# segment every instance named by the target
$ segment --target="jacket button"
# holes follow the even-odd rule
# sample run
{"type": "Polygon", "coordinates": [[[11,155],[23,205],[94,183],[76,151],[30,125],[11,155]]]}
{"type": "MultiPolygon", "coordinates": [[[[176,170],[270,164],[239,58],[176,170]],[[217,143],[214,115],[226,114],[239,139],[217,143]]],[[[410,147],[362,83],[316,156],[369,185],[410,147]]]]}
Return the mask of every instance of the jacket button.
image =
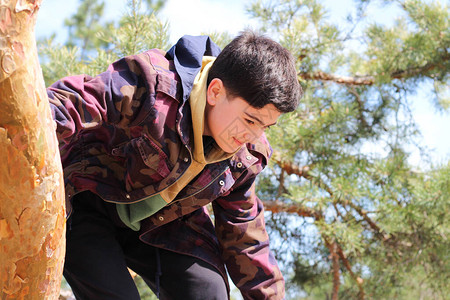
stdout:
{"type": "Polygon", "coordinates": [[[126,194],[126,198],[129,199],[131,198],[129,194],[126,194]]]}
{"type": "Polygon", "coordinates": [[[219,183],[220,186],[223,186],[225,184],[223,180],[220,180],[219,183]]]}
{"type": "Polygon", "coordinates": [[[249,155],[247,156],[246,157],[247,160],[251,160],[252,158],[253,157],[249,155]]]}
{"type": "Polygon", "coordinates": [[[184,160],[184,162],[188,162],[189,160],[189,158],[185,157],[184,160]]]}
{"type": "Polygon", "coordinates": [[[159,221],[162,221],[160,222],[164,221],[164,217],[163,216],[160,216],[158,217],[159,221]]]}
{"type": "Polygon", "coordinates": [[[240,161],[238,164],[237,162],[237,167],[240,168],[242,168],[243,165],[240,161]]]}

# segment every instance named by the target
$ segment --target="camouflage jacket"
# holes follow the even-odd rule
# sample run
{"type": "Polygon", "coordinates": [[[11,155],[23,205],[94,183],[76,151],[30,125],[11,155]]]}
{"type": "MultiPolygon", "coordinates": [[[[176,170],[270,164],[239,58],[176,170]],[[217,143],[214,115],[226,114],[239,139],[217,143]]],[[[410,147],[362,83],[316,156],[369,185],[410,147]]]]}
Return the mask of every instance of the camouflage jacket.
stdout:
{"type": "MultiPolygon", "coordinates": [[[[84,75],[67,77],[53,84],[48,90],[51,109],[56,122],[65,182],[67,213],[71,213],[71,200],[74,195],[88,189],[110,203],[134,203],[159,192],[174,182],[188,167],[192,158],[190,144],[192,132],[191,114],[188,99],[195,75],[200,69],[203,55],[217,56],[220,50],[209,38],[185,36],[166,53],[155,49],[116,61],[103,73],[95,77],[84,75]]],[[[148,244],[197,257],[215,266],[227,281],[224,263],[233,281],[246,299],[284,299],[284,281],[276,262],[269,248],[269,239],[265,228],[263,204],[255,194],[255,177],[264,168],[271,153],[271,149],[264,135],[257,144],[248,144],[227,160],[207,165],[201,173],[185,187],[169,205],[141,222],[140,238],[148,244]],[[213,224],[205,205],[212,202],[214,213],[213,224]]]]}

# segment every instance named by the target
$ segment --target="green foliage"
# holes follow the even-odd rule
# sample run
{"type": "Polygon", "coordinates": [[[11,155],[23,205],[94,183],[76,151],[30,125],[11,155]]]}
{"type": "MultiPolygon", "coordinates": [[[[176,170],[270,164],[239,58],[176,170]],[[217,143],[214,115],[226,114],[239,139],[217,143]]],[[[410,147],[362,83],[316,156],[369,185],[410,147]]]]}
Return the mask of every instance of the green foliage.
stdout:
{"type": "Polygon", "coordinates": [[[79,74],[87,74],[93,76],[105,70],[109,64],[124,56],[136,54],[152,48],[167,49],[169,45],[168,23],[160,21],[156,14],[162,7],[165,2],[159,0],[154,3],[150,0],[146,1],[148,8],[144,9],[141,0],[129,0],[128,5],[129,12],[117,22],[100,22],[103,12],[103,1],[100,5],[97,0],[83,0],[78,10],[66,24],[69,28],[69,39],[65,45],[54,44],[52,37],[39,43],[39,53],[45,81],[48,85],[65,76],[79,74]]]}
{"type": "Polygon", "coordinates": [[[293,53],[297,61],[300,82],[305,89],[305,94],[297,111],[281,118],[280,125],[268,132],[269,141],[277,152],[270,167],[259,181],[261,199],[276,199],[300,212],[298,217],[285,213],[272,214],[268,219],[272,240],[282,240],[274,245],[278,256],[283,258],[286,274],[292,274],[288,282],[295,283],[308,295],[303,298],[300,292],[289,296],[294,299],[322,299],[331,296],[333,282],[330,246],[334,241],[340,248],[340,298],[403,299],[411,299],[413,295],[427,295],[432,299],[444,299],[449,290],[447,286],[449,268],[447,251],[449,244],[447,237],[449,225],[444,217],[449,210],[449,165],[431,167],[427,170],[421,170],[409,163],[410,149],[418,142],[417,131],[409,109],[411,98],[417,91],[433,84],[436,88],[427,92],[436,107],[444,111],[448,109],[449,63],[448,47],[449,43],[448,6],[438,2],[410,1],[386,1],[385,8],[394,7],[403,12],[393,25],[365,22],[365,13],[373,4],[368,1],[360,2],[354,17],[348,18],[351,23],[346,26],[330,23],[327,12],[320,2],[312,0],[299,1],[254,1],[248,11],[261,21],[263,30],[274,36],[293,53]]]}
{"type": "Polygon", "coordinates": [[[96,33],[105,32],[107,28],[111,25],[111,23],[101,24],[100,21],[104,12],[104,2],[99,3],[99,0],[80,0],[80,5],[76,13],[69,18],[65,20],[64,24],[68,29],[69,33],[68,40],[66,45],[70,48],[72,48],[78,45],[81,49],[81,57],[86,59],[87,52],[98,48],[107,46],[104,42],[96,37],[96,33]]]}
{"type": "Polygon", "coordinates": [[[100,33],[100,38],[109,44],[112,52],[117,58],[138,53],[153,48],[166,49],[170,46],[168,43],[168,24],[159,20],[153,12],[142,12],[141,1],[131,0],[129,3],[130,10],[128,14],[122,18],[117,28],[111,28],[110,33],[106,36],[100,33]]]}

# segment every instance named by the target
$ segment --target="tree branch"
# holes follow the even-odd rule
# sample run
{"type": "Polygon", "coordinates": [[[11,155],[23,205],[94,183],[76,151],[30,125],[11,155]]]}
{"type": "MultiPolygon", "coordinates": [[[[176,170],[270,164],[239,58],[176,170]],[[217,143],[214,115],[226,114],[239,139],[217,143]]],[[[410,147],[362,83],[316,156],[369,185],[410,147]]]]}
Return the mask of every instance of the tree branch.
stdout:
{"type": "Polygon", "coordinates": [[[328,244],[331,257],[332,261],[333,273],[333,285],[332,296],[332,300],[338,300],[338,295],[340,284],[340,272],[339,257],[337,253],[338,247],[337,243],[334,240],[334,242],[330,244],[326,243],[328,244]]]}
{"type": "Polygon", "coordinates": [[[337,252],[346,269],[347,269],[351,276],[356,282],[358,286],[359,290],[359,298],[360,300],[364,300],[365,296],[365,293],[363,287],[363,279],[358,276],[352,271],[351,266],[346,256],[343,252],[341,247],[337,245],[337,252]]]}
{"type": "MultiPolygon", "coordinates": [[[[311,180],[311,175],[308,173],[310,169],[309,165],[302,168],[289,162],[284,161],[280,159],[281,155],[279,152],[275,151],[272,160],[283,170],[289,175],[297,175],[306,179],[311,180]]],[[[367,223],[374,232],[384,241],[388,240],[390,237],[382,232],[382,231],[374,221],[370,218],[365,210],[359,207],[350,201],[340,201],[336,200],[343,205],[348,205],[358,213],[367,223]]],[[[327,186],[322,183],[321,187],[325,189],[329,193],[331,198],[333,198],[333,192],[330,187],[327,186]]],[[[294,205],[294,207],[290,208],[289,211],[283,210],[283,212],[287,212],[296,213],[295,206],[297,209],[301,209],[294,205]]]]}
{"type": "Polygon", "coordinates": [[[329,249],[333,267],[333,299],[337,299],[337,294],[339,287],[339,281],[338,283],[339,277],[339,263],[336,257],[340,258],[344,266],[350,274],[352,278],[356,281],[359,289],[359,293],[358,296],[360,300],[365,300],[365,294],[363,286],[364,280],[355,274],[352,270],[350,263],[347,258],[339,244],[332,238],[333,242],[330,242],[326,236],[322,234],[326,247],[329,249]],[[334,297],[336,294],[336,298],[334,297]]]}
{"type": "MultiPolygon", "coordinates": [[[[312,166],[305,166],[301,168],[300,167],[293,164],[291,162],[285,161],[281,158],[282,156],[278,151],[274,151],[272,158],[272,162],[273,161],[283,170],[289,175],[296,175],[300,177],[302,177],[311,181],[313,177],[309,174],[309,172],[312,166]]],[[[319,187],[323,189],[328,192],[331,198],[333,198],[333,192],[329,186],[328,186],[324,183],[319,178],[317,182],[319,182],[319,187]]]]}
{"type": "Polygon", "coordinates": [[[358,117],[361,123],[364,128],[369,128],[369,126],[365,118],[363,113],[364,111],[364,104],[360,96],[356,91],[354,87],[353,86],[350,88],[348,88],[348,91],[354,96],[356,101],[358,105],[358,113],[359,111],[358,117]]]}
{"type": "Polygon", "coordinates": [[[326,81],[330,81],[341,84],[354,85],[373,85],[376,79],[372,76],[357,76],[353,77],[347,76],[341,76],[327,73],[320,71],[310,73],[302,72],[298,73],[298,78],[301,80],[313,80],[326,81]]]}
{"type": "Polygon", "coordinates": [[[396,79],[412,77],[413,76],[431,71],[437,67],[440,68],[444,68],[443,63],[449,60],[450,60],[450,55],[448,54],[447,54],[442,56],[440,61],[436,63],[432,62],[428,63],[423,66],[419,67],[415,67],[404,70],[398,70],[391,73],[391,77],[396,79]]]}
{"type": "Polygon", "coordinates": [[[289,162],[287,162],[281,159],[282,155],[281,153],[275,150],[273,153],[272,157],[272,161],[273,161],[284,171],[289,175],[295,175],[309,179],[310,179],[310,175],[308,173],[309,169],[310,171],[310,166],[305,166],[301,168],[289,162]]]}
{"type": "MultiPolygon", "coordinates": [[[[320,71],[310,73],[306,72],[302,72],[298,73],[299,80],[308,80],[331,81],[339,84],[354,85],[367,85],[369,86],[375,84],[375,77],[370,75],[358,76],[342,76],[338,75],[330,74],[320,71]]],[[[436,68],[443,68],[443,62],[450,60],[450,55],[446,54],[441,57],[439,61],[434,62],[430,62],[422,66],[414,67],[402,70],[393,71],[390,75],[391,78],[398,79],[407,78],[415,76],[421,74],[426,73],[436,68]]]]}
{"type": "Polygon", "coordinates": [[[288,213],[293,213],[298,215],[302,217],[312,217],[316,219],[317,220],[323,219],[323,216],[321,212],[302,206],[295,204],[288,204],[281,202],[283,201],[276,200],[274,201],[263,201],[264,203],[265,210],[274,213],[279,213],[283,212],[288,213]]]}
{"type": "Polygon", "coordinates": [[[282,170],[279,177],[278,182],[279,180],[279,185],[277,193],[277,197],[279,197],[285,192],[284,183],[284,178],[285,172],[286,171],[282,170]]]}
{"type": "Polygon", "coordinates": [[[378,226],[367,214],[367,211],[366,211],[360,207],[359,207],[350,201],[346,201],[345,204],[347,204],[359,214],[367,223],[378,236],[384,241],[388,240],[390,238],[388,235],[384,234],[382,230],[378,226]]]}
{"type": "MultiPolygon", "coordinates": [[[[338,294],[340,282],[339,279],[340,274],[338,257],[339,257],[350,274],[357,284],[359,289],[359,299],[364,300],[365,296],[363,285],[363,279],[356,275],[352,270],[350,263],[347,258],[342,249],[336,242],[330,243],[324,235],[323,237],[326,245],[329,249],[331,254],[333,269],[333,286],[332,299],[338,299],[338,294]]],[[[323,219],[323,214],[306,207],[301,207],[294,204],[286,204],[279,201],[264,201],[266,210],[275,213],[284,212],[291,213],[295,213],[300,216],[307,217],[313,217],[317,220],[323,219]]],[[[294,174],[308,179],[312,176],[308,175],[309,167],[301,168],[290,163],[279,160],[280,154],[274,152],[275,156],[274,161],[289,175],[294,174]]],[[[343,203],[348,205],[358,212],[374,231],[383,238],[384,241],[390,238],[383,234],[380,228],[368,217],[367,212],[349,201],[343,203]]],[[[329,187],[325,187],[325,188],[333,198],[333,193],[329,187]]],[[[335,209],[338,211],[336,206],[335,209]]]]}

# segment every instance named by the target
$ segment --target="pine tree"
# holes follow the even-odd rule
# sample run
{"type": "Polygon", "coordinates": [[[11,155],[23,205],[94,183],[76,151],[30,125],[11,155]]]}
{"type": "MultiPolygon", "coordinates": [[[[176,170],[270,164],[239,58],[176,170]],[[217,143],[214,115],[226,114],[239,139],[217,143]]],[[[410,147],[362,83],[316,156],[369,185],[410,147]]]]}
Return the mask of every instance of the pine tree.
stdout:
{"type": "Polygon", "coordinates": [[[272,212],[269,219],[273,240],[281,242],[275,247],[288,272],[292,291],[305,290],[311,299],[338,298],[408,299],[412,295],[425,295],[442,300],[449,291],[447,286],[449,265],[445,249],[450,246],[447,238],[449,223],[444,216],[449,209],[449,164],[434,166],[429,170],[422,170],[408,162],[411,149],[418,140],[418,131],[409,110],[411,97],[431,84],[436,89],[428,92],[434,106],[446,112],[449,102],[445,95],[449,85],[449,59],[448,48],[450,41],[448,6],[438,2],[412,1],[385,1],[386,9],[398,9],[403,15],[391,26],[364,22],[373,4],[369,1],[361,1],[355,15],[349,17],[349,26],[333,24],[328,20],[325,8],[316,0],[299,1],[256,1],[248,11],[264,25],[263,30],[278,38],[297,58],[299,79],[306,92],[299,109],[293,114],[285,116],[277,127],[269,132],[271,144],[276,150],[271,168],[260,181],[261,198],[266,199],[266,208],[272,212]]]}
{"type": "Polygon", "coordinates": [[[59,79],[69,75],[80,74],[88,74],[93,76],[105,70],[109,64],[122,57],[138,53],[152,48],[167,49],[169,45],[168,23],[160,20],[155,14],[163,7],[164,1],[159,0],[154,3],[150,0],[146,1],[145,7],[140,0],[128,0],[128,12],[117,22],[101,22],[104,2],[98,3],[98,0],[82,0],[77,12],[65,23],[69,28],[69,40],[63,45],[55,44],[52,37],[40,42],[39,53],[45,81],[48,86],[59,79]],[[95,30],[84,30],[91,27],[94,23],[95,30]],[[79,18],[78,15],[88,15],[89,17],[79,18]]]}

